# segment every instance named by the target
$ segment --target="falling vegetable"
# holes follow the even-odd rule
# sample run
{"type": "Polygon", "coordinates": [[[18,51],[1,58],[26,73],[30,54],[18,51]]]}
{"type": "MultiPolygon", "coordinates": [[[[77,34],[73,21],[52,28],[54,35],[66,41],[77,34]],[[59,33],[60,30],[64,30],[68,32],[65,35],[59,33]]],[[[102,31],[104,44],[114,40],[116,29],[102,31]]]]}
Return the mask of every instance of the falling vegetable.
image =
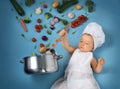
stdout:
{"type": "Polygon", "coordinates": [[[73,28],[77,27],[87,21],[88,19],[86,16],[82,15],[81,15],[76,18],[78,19],[73,20],[71,23],[71,27],[73,28]]]}
{"type": "Polygon", "coordinates": [[[52,8],[50,8],[49,11],[50,13],[52,10],[52,8]]]}
{"type": "Polygon", "coordinates": [[[61,21],[63,25],[67,25],[68,23],[69,22],[65,19],[61,19],[61,21]]]}
{"type": "Polygon", "coordinates": [[[78,31],[73,31],[72,34],[74,34],[78,31]]]}
{"type": "Polygon", "coordinates": [[[52,17],[53,17],[51,13],[47,12],[44,14],[44,15],[47,20],[52,17]]]}
{"type": "Polygon", "coordinates": [[[42,36],[42,40],[45,41],[49,40],[48,39],[48,37],[46,36],[42,36]]]}
{"type": "Polygon", "coordinates": [[[53,43],[52,46],[53,47],[55,47],[57,45],[53,43]]]}
{"type": "Polygon", "coordinates": [[[57,8],[59,6],[59,2],[60,1],[56,0],[52,3],[52,7],[57,8]]]}
{"type": "Polygon", "coordinates": [[[47,30],[47,34],[50,35],[52,34],[52,31],[51,30],[47,30]]]}
{"type": "Polygon", "coordinates": [[[85,5],[86,8],[88,12],[92,12],[94,8],[94,2],[91,0],[86,0],[85,5]]]}
{"type": "Polygon", "coordinates": [[[25,23],[30,23],[31,21],[29,17],[27,16],[23,19],[25,23]]]}
{"type": "Polygon", "coordinates": [[[58,37],[56,40],[57,43],[61,41],[60,37],[59,39],[58,37]]]}
{"type": "Polygon", "coordinates": [[[39,51],[41,53],[43,53],[47,50],[46,49],[45,47],[41,47],[39,51]]]}
{"type": "Polygon", "coordinates": [[[36,42],[38,40],[34,37],[30,40],[32,40],[32,42],[36,42]]]}
{"type": "Polygon", "coordinates": [[[37,47],[36,43],[34,46],[34,49],[38,48],[37,47]]]}
{"type": "Polygon", "coordinates": [[[35,3],[35,0],[25,0],[25,4],[26,6],[30,6],[35,3]]]}
{"type": "Polygon", "coordinates": [[[24,38],[25,38],[25,35],[23,34],[20,35],[24,38]]]}
{"type": "Polygon", "coordinates": [[[28,30],[25,23],[24,22],[20,17],[20,22],[25,31],[28,32],[28,30]]]}
{"type": "Polygon", "coordinates": [[[45,45],[46,50],[50,45],[50,43],[49,43],[45,45]]]}
{"type": "Polygon", "coordinates": [[[59,30],[55,33],[58,33],[62,30],[59,30]]]}
{"type": "Polygon", "coordinates": [[[18,20],[18,16],[16,16],[17,21],[18,20]]]}
{"type": "Polygon", "coordinates": [[[63,1],[65,2],[61,4],[57,9],[58,12],[61,13],[63,12],[68,8],[73,5],[78,3],[78,0],[65,0],[67,1],[63,1]]]}
{"type": "Polygon", "coordinates": [[[43,4],[43,8],[47,8],[48,7],[47,4],[43,4]]]}
{"type": "Polygon", "coordinates": [[[36,56],[36,53],[34,52],[32,52],[32,56],[36,56]]]}
{"type": "Polygon", "coordinates": [[[10,1],[19,15],[22,16],[26,15],[25,14],[25,13],[23,9],[16,0],[10,0],[10,1]]]}
{"type": "Polygon", "coordinates": [[[76,5],[76,10],[79,10],[83,7],[79,4],[76,5]]]}
{"type": "Polygon", "coordinates": [[[47,27],[47,25],[45,23],[43,27],[46,29],[47,27]]]}
{"type": "Polygon", "coordinates": [[[42,43],[40,43],[40,47],[44,47],[46,46],[42,43]]]}
{"type": "Polygon", "coordinates": [[[40,15],[42,13],[42,9],[39,7],[35,9],[35,13],[38,15],[40,15]]]}

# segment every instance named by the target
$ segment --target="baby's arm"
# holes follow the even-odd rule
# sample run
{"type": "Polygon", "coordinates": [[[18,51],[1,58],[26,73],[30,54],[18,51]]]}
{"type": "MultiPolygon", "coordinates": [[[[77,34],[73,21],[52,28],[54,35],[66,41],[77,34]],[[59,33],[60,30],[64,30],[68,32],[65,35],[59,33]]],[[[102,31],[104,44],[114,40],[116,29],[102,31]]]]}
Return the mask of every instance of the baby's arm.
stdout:
{"type": "Polygon", "coordinates": [[[62,30],[60,33],[60,35],[62,39],[62,44],[63,46],[68,52],[73,53],[75,49],[74,47],[70,45],[68,41],[66,35],[67,37],[67,31],[66,30],[62,30]]]}
{"type": "Polygon", "coordinates": [[[94,57],[91,61],[91,65],[94,72],[99,73],[103,70],[102,69],[104,63],[104,59],[103,58],[99,58],[98,60],[98,64],[95,58],[94,57]]]}

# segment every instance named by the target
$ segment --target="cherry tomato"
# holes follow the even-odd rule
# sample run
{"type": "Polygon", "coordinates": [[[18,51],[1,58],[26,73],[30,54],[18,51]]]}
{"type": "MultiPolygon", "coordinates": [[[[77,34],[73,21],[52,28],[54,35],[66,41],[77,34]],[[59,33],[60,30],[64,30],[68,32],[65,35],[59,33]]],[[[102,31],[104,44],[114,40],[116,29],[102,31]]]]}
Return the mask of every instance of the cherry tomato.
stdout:
{"type": "Polygon", "coordinates": [[[36,42],[37,40],[34,36],[32,39],[32,42],[36,42]]]}
{"type": "Polygon", "coordinates": [[[41,19],[37,19],[37,22],[40,23],[41,23],[41,19]]]}
{"type": "Polygon", "coordinates": [[[41,48],[44,47],[46,46],[42,43],[40,43],[40,46],[41,48]]]}

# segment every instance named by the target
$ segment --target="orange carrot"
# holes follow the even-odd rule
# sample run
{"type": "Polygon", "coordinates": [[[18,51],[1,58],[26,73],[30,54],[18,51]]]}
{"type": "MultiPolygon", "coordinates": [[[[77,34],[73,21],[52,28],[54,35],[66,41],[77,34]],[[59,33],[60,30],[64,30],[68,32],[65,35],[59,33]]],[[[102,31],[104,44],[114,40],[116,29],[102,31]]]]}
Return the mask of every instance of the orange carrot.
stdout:
{"type": "Polygon", "coordinates": [[[53,43],[52,46],[53,47],[57,46],[53,43]]]}
{"type": "Polygon", "coordinates": [[[28,32],[28,30],[23,20],[20,18],[20,22],[25,31],[28,32]]]}
{"type": "Polygon", "coordinates": [[[60,42],[61,40],[62,39],[58,38],[57,37],[56,42],[60,42]]]}

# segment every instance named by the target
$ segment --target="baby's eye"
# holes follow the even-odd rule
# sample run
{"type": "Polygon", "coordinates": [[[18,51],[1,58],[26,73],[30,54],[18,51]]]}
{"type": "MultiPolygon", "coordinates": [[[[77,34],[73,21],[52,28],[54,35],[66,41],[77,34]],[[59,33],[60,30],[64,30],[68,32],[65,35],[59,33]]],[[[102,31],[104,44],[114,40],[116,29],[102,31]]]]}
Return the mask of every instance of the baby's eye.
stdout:
{"type": "Polygon", "coordinates": [[[89,45],[89,43],[84,43],[87,45],[89,45]]]}

